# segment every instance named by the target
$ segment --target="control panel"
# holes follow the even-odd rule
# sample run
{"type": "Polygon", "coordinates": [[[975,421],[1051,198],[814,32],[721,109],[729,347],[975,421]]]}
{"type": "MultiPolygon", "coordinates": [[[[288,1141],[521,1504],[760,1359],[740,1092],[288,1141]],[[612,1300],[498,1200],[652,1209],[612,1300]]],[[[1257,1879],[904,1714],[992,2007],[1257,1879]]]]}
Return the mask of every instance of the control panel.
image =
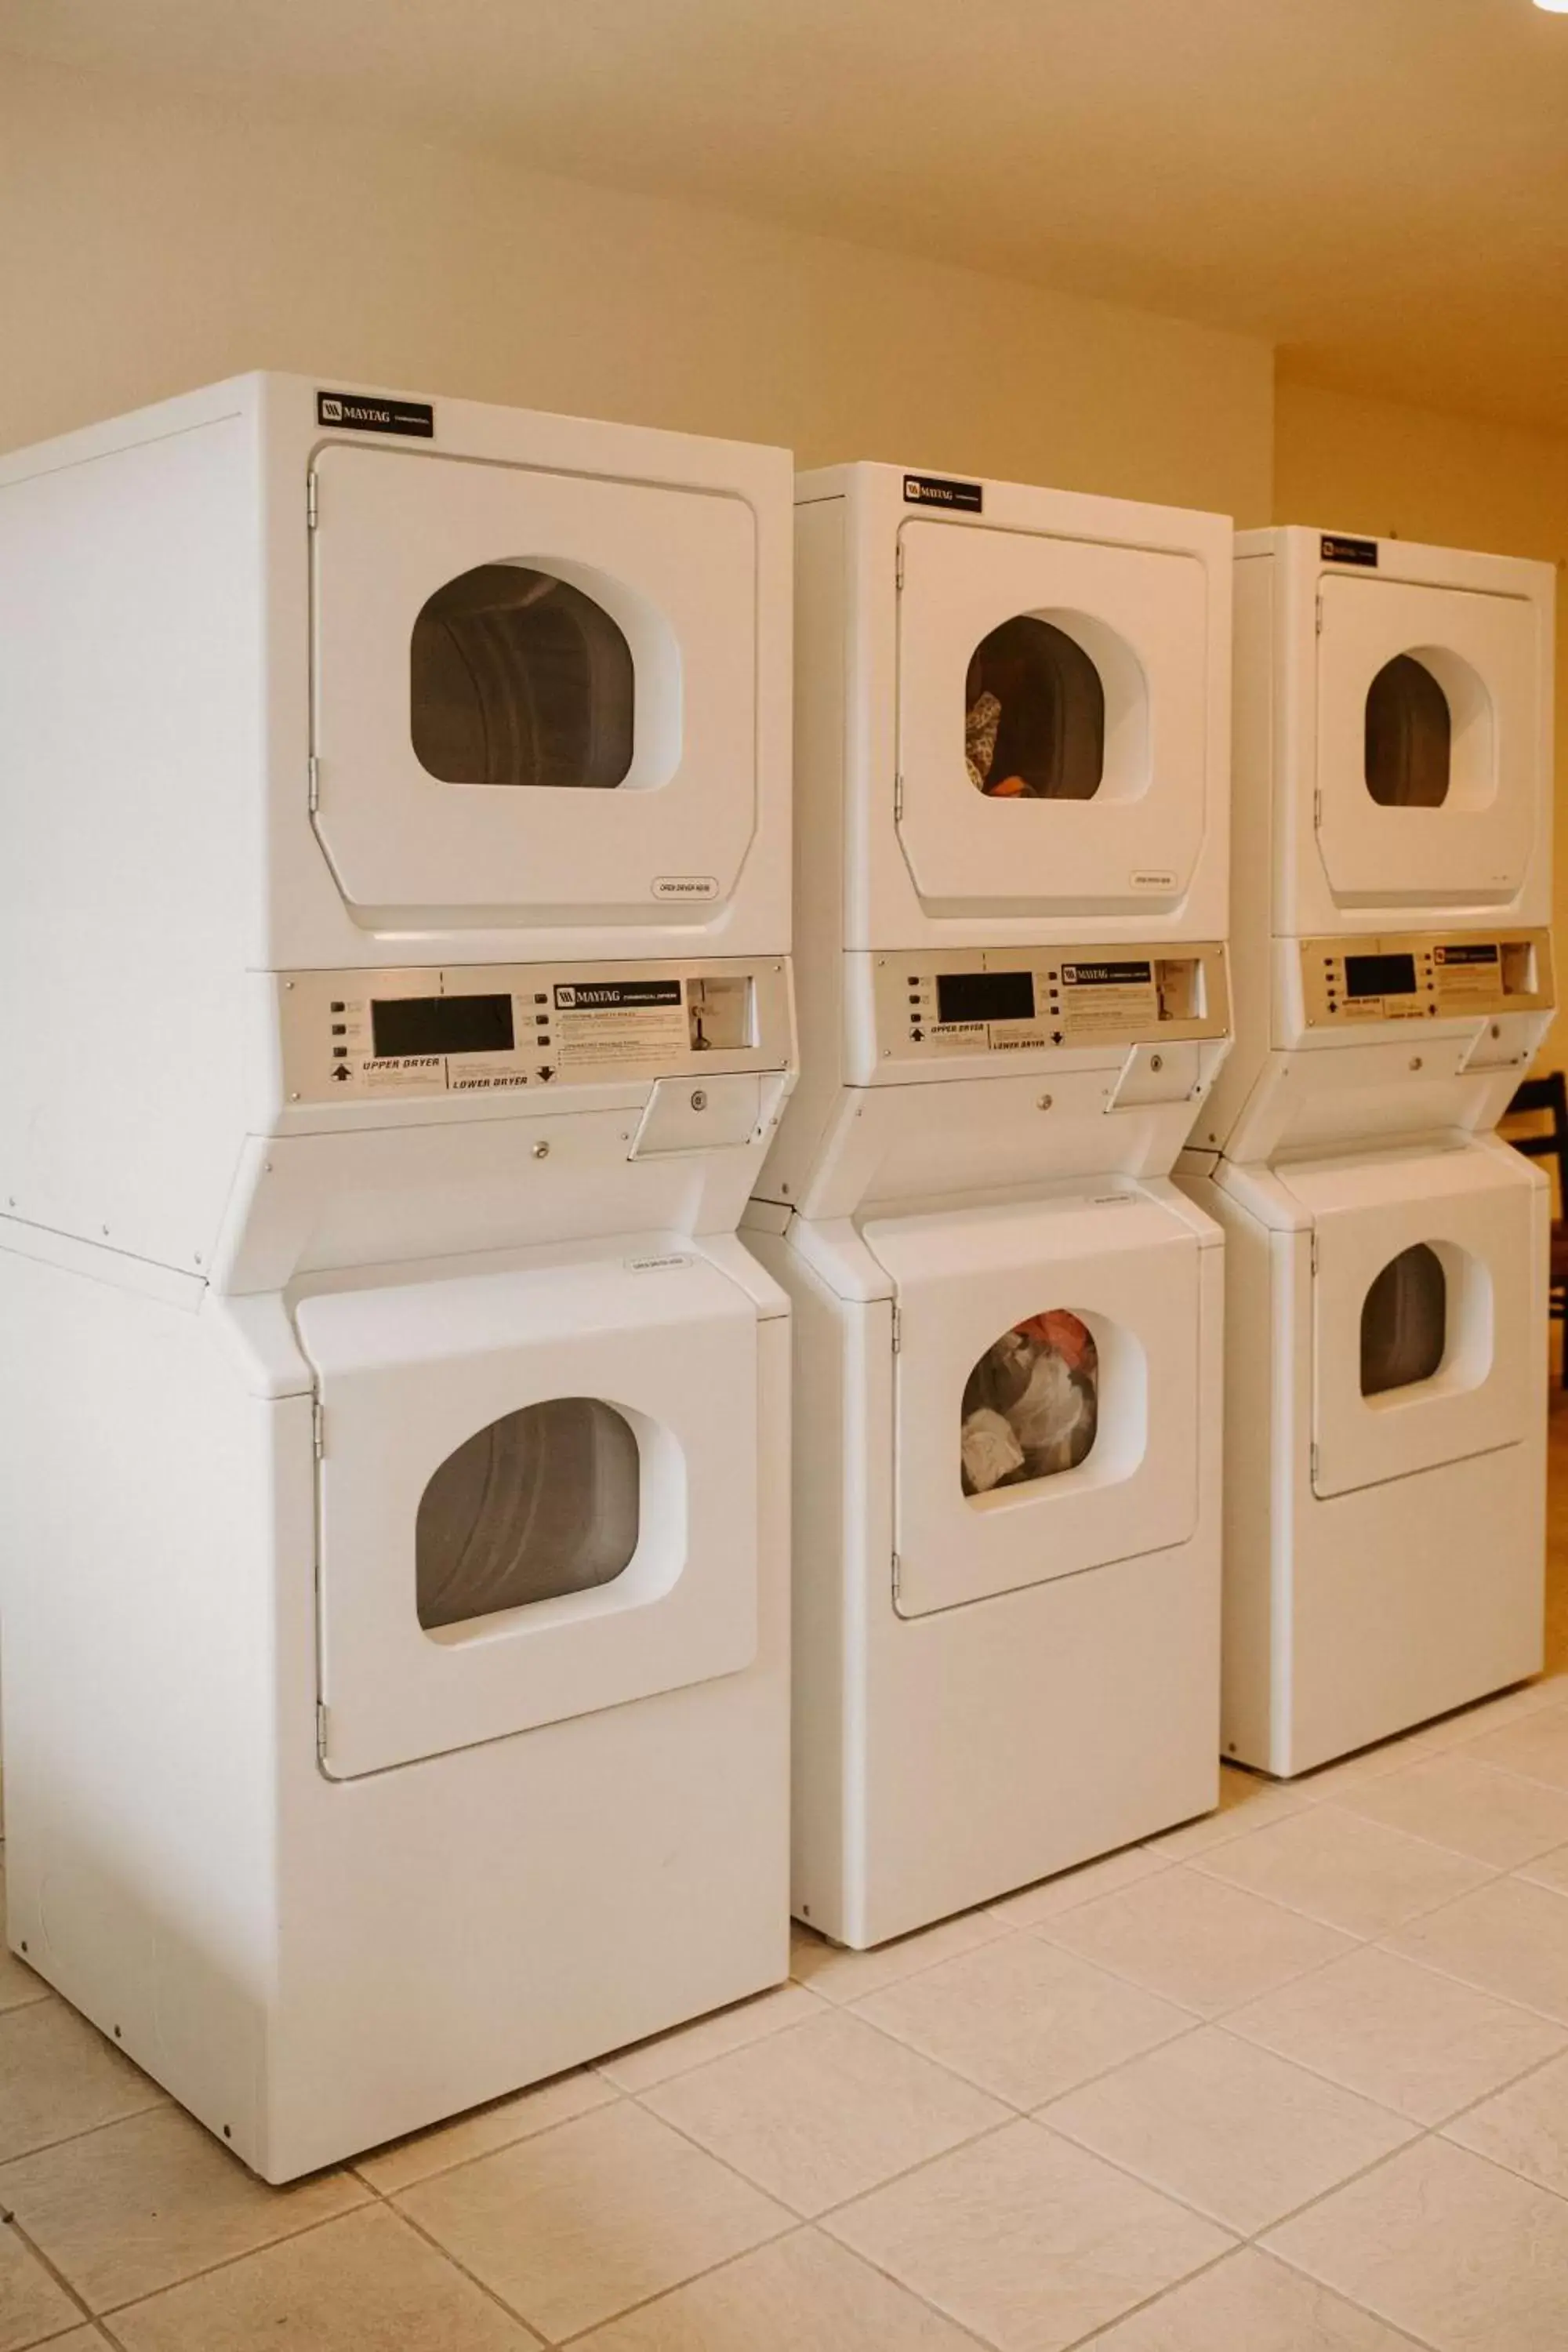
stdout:
{"type": "Polygon", "coordinates": [[[923,951],[878,957],[875,973],[877,1032],[881,1056],[926,1061],[947,1056],[1067,1051],[1093,1046],[1224,1037],[1230,1026],[1224,949],[1216,943],[1173,949],[1129,946],[959,950],[933,958],[923,951]]]}
{"type": "Polygon", "coordinates": [[[276,978],[285,1099],[291,1103],[525,1091],[535,1095],[565,1086],[623,1083],[695,1072],[778,1071],[791,1065],[791,1024],[787,973],[782,960],[752,964],[714,961],[686,963],[427,967],[299,972],[276,978]]]}
{"type": "Polygon", "coordinates": [[[1489,934],[1429,932],[1307,940],[1300,943],[1304,1012],[1308,1027],[1352,1026],[1383,1021],[1479,1017],[1503,1013],[1550,1011],[1554,1003],[1550,934],[1534,929],[1489,934]]]}

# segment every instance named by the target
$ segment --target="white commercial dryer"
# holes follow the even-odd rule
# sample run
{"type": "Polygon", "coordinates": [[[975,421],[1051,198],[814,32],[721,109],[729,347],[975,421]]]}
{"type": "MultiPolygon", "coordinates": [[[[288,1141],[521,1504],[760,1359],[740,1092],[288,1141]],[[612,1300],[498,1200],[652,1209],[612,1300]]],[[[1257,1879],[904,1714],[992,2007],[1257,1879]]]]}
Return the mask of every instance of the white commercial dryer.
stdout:
{"type": "Polygon", "coordinates": [[[0,469],[0,785],[8,852],[0,941],[5,1710],[12,1946],[267,2179],[287,2179],[767,1985],[785,1972],[787,1801],[787,1302],[734,1236],[790,1076],[788,698],[791,470],[784,453],[489,407],[257,375],[8,459],[0,469]]]}
{"type": "Polygon", "coordinates": [[[1230,528],[1222,518],[867,465],[805,477],[796,488],[796,881],[803,1072],[746,1223],[746,1240],[793,1297],[795,1332],[795,1903],[798,1916],[845,1944],[869,1945],[1210,1808],[1216,1787],[1221,1235],[1167,1180],[1225,1049],[1230,528]]]}
{"type": "Polygon", "coordinates": [[[1293,1775],[1531,1674],[1542,1664],[1548,1194],[1541,1173],[1490,1133],[1551,1019],[1552,573],[1542,565],[1291,528],[1237,540],[1234,964],[1238,1040],[1183,1163],[1184,1183],[1227,1231],[1227,1410],[1224,1742],[1226,1754],[1275,1774],[1293,1775]]]}

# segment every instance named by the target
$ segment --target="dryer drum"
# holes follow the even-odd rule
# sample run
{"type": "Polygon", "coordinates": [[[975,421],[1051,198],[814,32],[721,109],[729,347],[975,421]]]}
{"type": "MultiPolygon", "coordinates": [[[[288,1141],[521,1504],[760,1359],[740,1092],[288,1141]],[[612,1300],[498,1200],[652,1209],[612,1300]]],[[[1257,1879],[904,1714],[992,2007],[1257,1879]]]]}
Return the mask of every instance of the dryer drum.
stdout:
{"type": "Polygon", "coordinates": [[[1364,774],[1371,798],[1382,805],[1410,808],[1440,806],[1447,799],[1450,782],[1452,718],[1448,700],[1436,675],[1412,655],[1399,655],[1378,670],[1368,689],[1364,721],[1364,774]]]}
{"type": "Polygon", "coordinates": [[[426,1632],[606,1584],[625,1571],[637,1549],[639,1535],[640,1465],[637,1436],[622,1414],[603,1401],[581,1397],[553,1399],[512,1412],[470,1436],[436,1469],[422,1495],[415,1524],[418,1622],[426,1632]]]}
{"type": "Polygon", "coordinates": [[[1026,1319],[1000,1336],[973,1367],[963,1393],[961,1438],[961,1484],[966,1497],[1027,1483],[1076,1466],[1087,1457],[1097,1434],[1099,1369],[1095,1339],[1080,1318],[1064,1310],[1053,1310],[1026,1319]]]}
{"type": "Polygon", "coordinates": [[[1363,1302],[1361,1324],[1361,1389],[1363,1396],[1373,1396],[1431,1379],[1440,1367],[1447,1346],[1447,1284],[1442,1263],[1428,1244],[1417,1244],[1398,1254],[1375,1277],[1363,1302]]]}
{"type": "Polygon", "coordinates": [[[420,765],[443,782],[610,790],[625,781],[633,755],[635,683],[633,656],[620,626],[599,604],[568,581],[521,565],[496,563],[478,567],[450,581],[427,600],[416,619],[411,642],[411,736],[420,765]]]}
{"type": "Polygon", "coordinates": [[[973,651],[966,676],[965,754],[970,782],[987,797],[1088,800],[1099,791],[1104,768],[1105,702],[1101,676],[1087,651],[1063,630],[1036,615],[1017,614],[990,632],[973,651]]]}

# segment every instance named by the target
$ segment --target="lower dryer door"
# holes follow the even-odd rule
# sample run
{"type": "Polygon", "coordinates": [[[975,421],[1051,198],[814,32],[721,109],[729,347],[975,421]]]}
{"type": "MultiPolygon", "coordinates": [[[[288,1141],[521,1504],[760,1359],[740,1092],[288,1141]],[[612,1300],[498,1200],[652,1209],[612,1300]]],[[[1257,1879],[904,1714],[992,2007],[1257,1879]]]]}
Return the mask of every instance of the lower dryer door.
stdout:
{"type": "Polygon", "coordinates": [[[920,1616],[1182,1543],[1194,1533],[1198,1515],[1200,1242],[1178,1213],[1134,1187],[1108,1182],[1100,1192],[867,1223],[863,1238],[897,1285],[895,1519],[900,1614],[920,1616]]]}
{"type": "Polygon", "coordinates": [[[1522,1441],[1540,1406],[1544,1308],[1536,1211],[1541,1180],[1523,1159],[1506,1150],[1471,1142],[1448,1149],[1413,1149],[1278,1171],[1279,1179],[1312,1214],[1312,1485],[1321,1498],[1349,1492],[1522,1441]]]}
{"type": "Polygon", "coordinates": [[[318,1581],[325,1770],[346,1779],[742,1669],[755,1654],[757,1604],[758,1374],[755,1307],[732,1282],[700,1256],[627,1253],[473,1276],[321,1290],[297,1302],[296,1327],[316,1374],[321,1410],[318,1581]]]}

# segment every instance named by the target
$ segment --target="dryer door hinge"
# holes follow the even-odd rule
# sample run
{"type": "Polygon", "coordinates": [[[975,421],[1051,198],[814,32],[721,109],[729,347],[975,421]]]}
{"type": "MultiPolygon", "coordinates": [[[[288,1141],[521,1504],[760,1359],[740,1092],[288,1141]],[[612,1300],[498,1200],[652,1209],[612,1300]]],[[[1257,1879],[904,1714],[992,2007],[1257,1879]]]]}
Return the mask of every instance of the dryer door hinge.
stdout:
{"type": "Polygon", "coordinates": [[[1316,1489],[1319,1473],[1320,1452],[1318,1444],[1314,1441],[1310,1445],[1310,1473],[1312,1485],[1316,1489]]]}
{"type": "Polygon", "coordinates": [[[895,1304],[891,1311],[891,1350],[896,1355],[901,1351],[901,1309],[895,1304]]]}
{"type": "Polygon", "coordinates": [[[1317,1234],[1315,1230],[1310,1235],[1310,1269],[1314,1277],[1317,1274],[1319,1264],[1319,1242],[1317,1234]]]}
{"type": "Polygon", "coordinates": [[[898,1551],[891,1553],[891,1591],[895,1601],[900,1598],[901,1591],[901,1560],[898,1551]]]}
{"type": "Polygon", "coordinates": [[[310,812],[316,813],[319,809],[320,787],[319,759],[314,753],[308,758],[308,804],[310,812]]]}
{"type": "Polygon", "coordinates": [[[904,782],[901,772],[897,772],[895,776],[894,788],[894,812],[895,823],[900,822],[903,813],[904,793],[904,782]]]}
{"type": "Polygon", "coordinates": [[[318,1461],[324,1456],[324,1416],[322,1405],[319,1400],[312,1403],[312,1433],[314,1455],[318,1461]]]}
{"type": "Polygon", "coordinates": [[[1321,635],[1323,628],[1323,598],[1320,592],[1315,599],[1315,635],[1321,635]]]}
{"type": "Polygon", "coordinates": [[[307,529],[313,531],[317,527],[319,520],[319,501],[318,480],[316,473],[312,470],[307,475],[307,529]]]}
{"type": "Polygon", "coordinates": [[[329,1723],[329,1712],[325,1702],[318,1701],[316,1710],[316,1749],[318,1761],[323,1761],[327,1753],[329,1723]]]}
{"type": "Polygon", "coordinates": [[[901,541],[896,548],[896,563],[895,583],[897,591],[901,593],[905,583],[905,553],[901,541]]]}
{"type": "Polygon", "coordinates": [[[1314,830],[1321,830],[1322,819],[1322,794],[1321,789],[1316,789],[1313,793],[1312,816],[1314,830]]]}

